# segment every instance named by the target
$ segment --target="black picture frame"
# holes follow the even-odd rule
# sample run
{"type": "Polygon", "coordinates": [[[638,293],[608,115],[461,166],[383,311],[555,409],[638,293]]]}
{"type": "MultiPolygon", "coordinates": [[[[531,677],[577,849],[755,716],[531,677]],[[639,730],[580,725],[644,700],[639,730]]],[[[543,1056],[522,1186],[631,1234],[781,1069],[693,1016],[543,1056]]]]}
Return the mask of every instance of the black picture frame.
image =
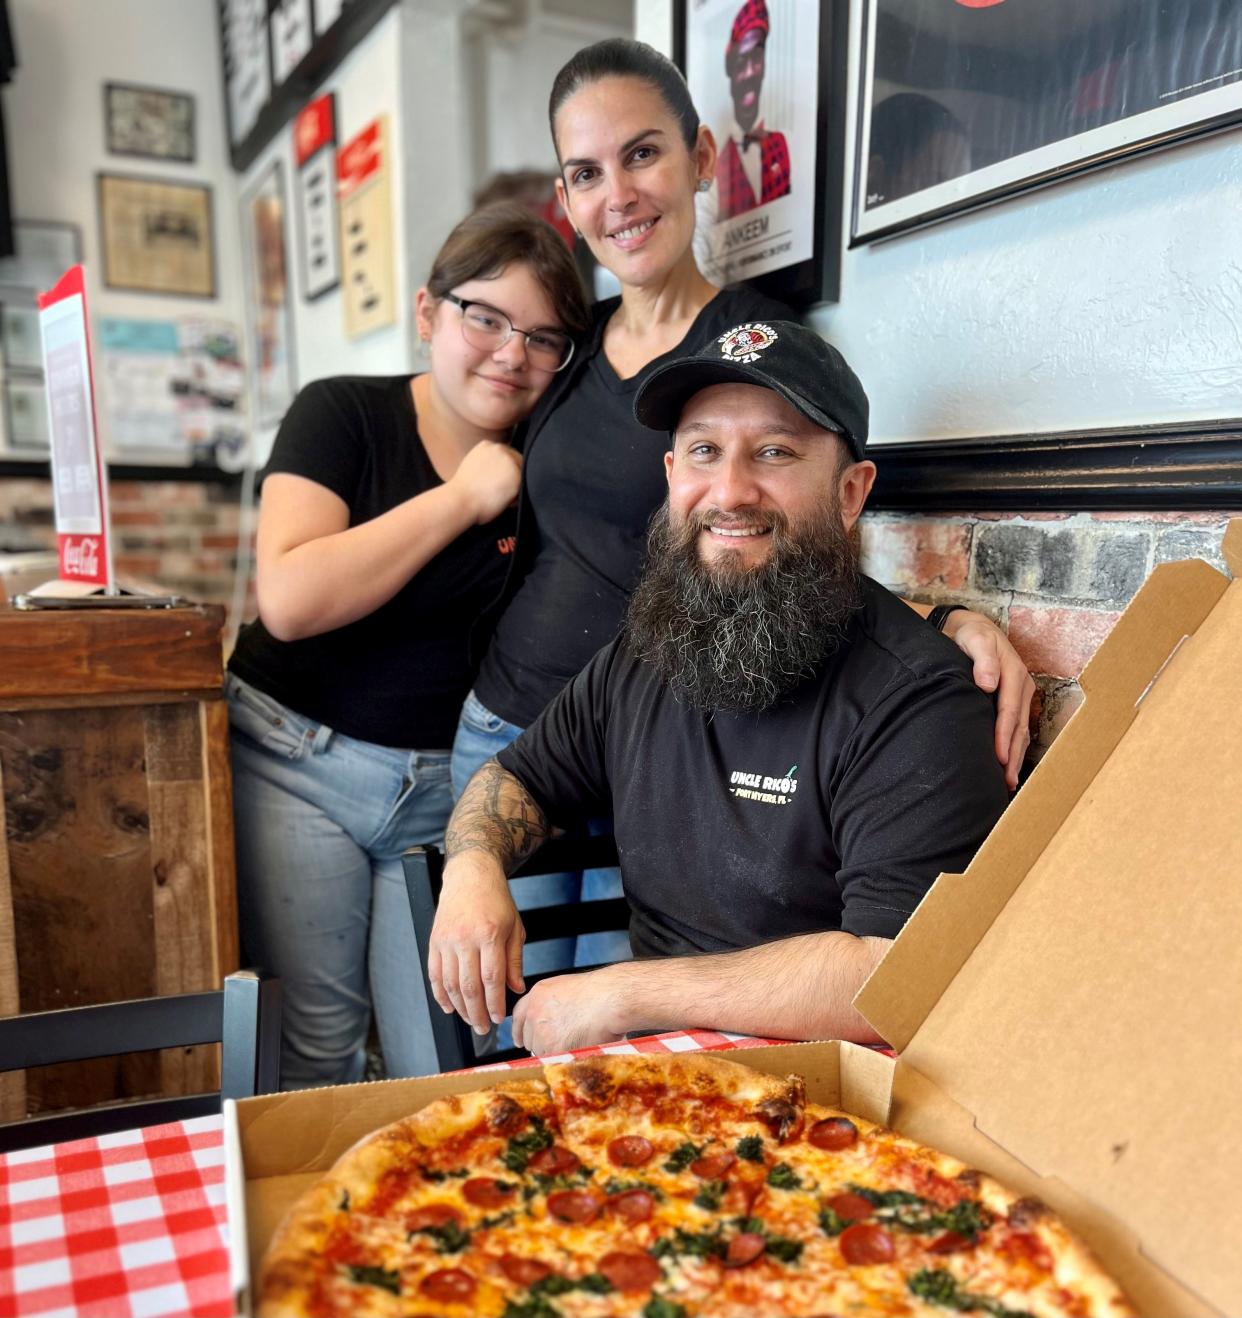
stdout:
{"type": "MultiPolygon", "coordinates": [[[[813,189],[812,252],[811,256],[742,280],[768,295],[800,308],[839,299],[842,241],[842,215],[844,207],[849,5],[848,0],[767,0],[773,24],[792,15],[795,8],[802,18],[813,5],[817,10],[817,57],[813,189]]],[[[673,60],[686,77],[693,98],[700,76],[720,78],[724,66],[700,71],[689,66],[690,24],[704,21],[703,3],[673,0],[673,60]]],[[[724,150],[724,141],[718,132],[718,148],[724,150]]],[[[744,0],[736,0],[735,9],[741,9],[744,0]]],[[[709,278],[717,277],[706,269],[709,278]]]]}
{"type": "Polygon", "coordinates": [[[349,0],[327,27],[322,26],[315,5],[312,37],[309,49],[281,81],[276,78],[272,55],[272,20],[289,0],[216,0],[219,51],[227,136],[232,166],[237,173],[245,172],[272,138],[286,126],[306,101],[399,0],[349,0]]]}
{"type": "Polygon", "coordinates": [[[948,3],[943,0],[863,0],[850,247],[885,239],[1178,143],[1242,124],[1242,7],[1230,0],[1182,0],[1177,4],[1082,5],[1078,0],[1040,0],[1039,5],[948,3]]]}
{"type": "Polygon", "coordinates": [[[106,149],[110,154],[190,164],[196,161],[196,121],[195,98],[189,93],[137,84],[108,81],[103,86],[105,138],[106,149]]]}

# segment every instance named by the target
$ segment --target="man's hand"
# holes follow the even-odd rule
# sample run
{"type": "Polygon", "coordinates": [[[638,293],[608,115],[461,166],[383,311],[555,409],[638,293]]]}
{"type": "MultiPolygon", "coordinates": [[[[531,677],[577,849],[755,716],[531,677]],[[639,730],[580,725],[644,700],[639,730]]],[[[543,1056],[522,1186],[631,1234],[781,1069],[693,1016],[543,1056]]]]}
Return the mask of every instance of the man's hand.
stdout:
{"type": "Polygon", "coordinates": [[[500,863],[479,851],[468,851],[450,860],[445,869],[444,883],[429,943],[428,974],[435,1000],[445,1012],[457,1011],[481,1036],[505,1017],[505,984],[517,992],[525,990],[521,967],[525,932],[500,863]]]}
{"type": "Polygon", "coordinates": [[[536,1056],[560,1053],[594,1044],[619,1041],[628,1027],[623,1018],[623,980],[632,967],[623,964],[581,974],[556,976],[539,982],[516,1004],[513,1015],[513,1041],[536,1056]]]}
{"type": "Polygon", "coordinates": [[[955,610],[945,619],[944,632],[974,663],[974,683],[986,692],[997,692],[997,720],[995,730],[995,750],[998,760],[1005,766],[1006,780],[1011,791],[1017,788],[1018,777],[1030,740],[1030,710],[1036,687],[1025,664],[1003,631],[985,616],[970,610],[955,610]]]}

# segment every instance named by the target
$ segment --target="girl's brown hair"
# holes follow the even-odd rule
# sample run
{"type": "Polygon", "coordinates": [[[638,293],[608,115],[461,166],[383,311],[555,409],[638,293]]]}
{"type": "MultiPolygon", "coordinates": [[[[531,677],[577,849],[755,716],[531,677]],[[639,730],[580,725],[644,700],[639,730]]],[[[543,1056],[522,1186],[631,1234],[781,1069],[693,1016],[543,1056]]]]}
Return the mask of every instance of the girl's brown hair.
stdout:
{"type": "Polygon", "coordinates": [[[485,206],[466,217],[454,228],[436,256],[426,285],[430,294],[438,300],[459,285],[475,279],[495,278],[514,263],[526,265],[545,291],[568,333],[579,338],[589,327],[589,314],[582,282],[567,245],[550,224],[516,203],[501,202],[485,206]]]}

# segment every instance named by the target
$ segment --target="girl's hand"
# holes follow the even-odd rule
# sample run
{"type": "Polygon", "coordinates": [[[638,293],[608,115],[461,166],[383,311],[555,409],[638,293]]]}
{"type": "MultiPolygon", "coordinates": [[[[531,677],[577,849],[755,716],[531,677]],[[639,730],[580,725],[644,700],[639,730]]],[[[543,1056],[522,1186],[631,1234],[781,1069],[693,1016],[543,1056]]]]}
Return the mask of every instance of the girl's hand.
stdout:
{"type": "Polygon", "coordinates": [[[461,494],[470,510],[475,524],[481,525],[491,521],[516,500],[520,486],[522,455],[505,443],[485,440],[476,444],[464,457],[449,483],[461,494]]]}

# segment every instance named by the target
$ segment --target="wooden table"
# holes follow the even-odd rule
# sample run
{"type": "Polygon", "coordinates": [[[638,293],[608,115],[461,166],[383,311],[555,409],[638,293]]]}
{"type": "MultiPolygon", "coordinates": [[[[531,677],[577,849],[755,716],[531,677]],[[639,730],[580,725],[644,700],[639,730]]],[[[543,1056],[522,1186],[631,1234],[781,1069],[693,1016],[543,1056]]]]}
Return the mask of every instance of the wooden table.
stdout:
{"type": "MultiPolygon", "coordinates": [[[[227,709],[223,696],[222,609],[216,605],[165,610],[0,611],[0,976],[0,1015],[212,988],[238,964],[227,709]]],[[[195,1092],[216,1087],[216,1049],[202,1046],[0,1075],[0,1119],[144,1094],[195,1092]]]]}

